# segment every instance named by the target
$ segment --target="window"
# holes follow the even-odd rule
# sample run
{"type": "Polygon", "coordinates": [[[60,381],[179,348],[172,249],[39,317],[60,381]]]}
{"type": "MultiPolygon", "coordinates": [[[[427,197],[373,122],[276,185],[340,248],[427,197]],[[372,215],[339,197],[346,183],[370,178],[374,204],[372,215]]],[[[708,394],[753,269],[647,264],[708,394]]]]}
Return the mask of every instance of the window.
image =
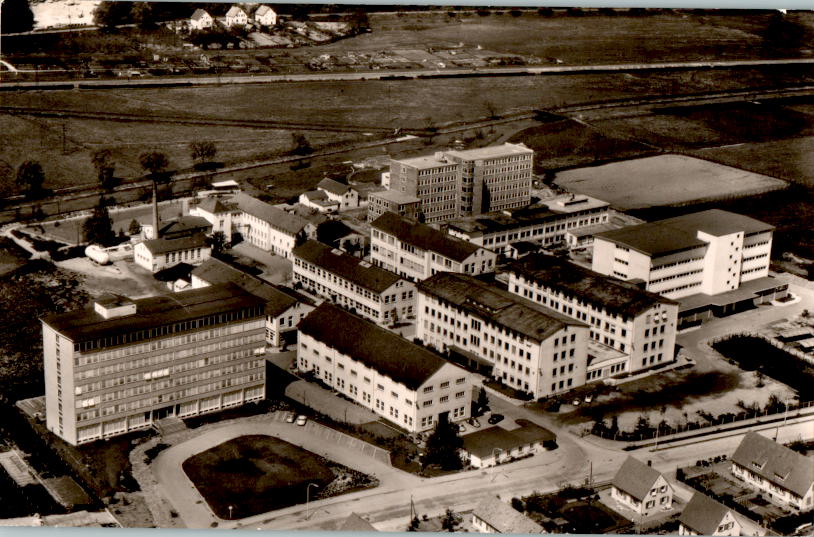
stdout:
{"type": "Polygon", "coordinates": [[[440,384],[440,389],[444,389],[449,387],[450,383],[449,381],[445,381],[440,384]]]}
{"type": "Polygon", "coordinates": [[[448,402],[449,398],[449,396],[443,396],[439,398],[439,403],[444,403],[448,402]]]}
{"type": "Polygon", "coordinates": [[[424,407],[428,407],[432,405],[433,404],[433,400],[430,399],[423,402],[422,406],[424,407]]]}
{"type": "Polygon", "coordinates": [[[424,393],[431,393],[433,390],[433,386],[426,386],[428,387],[424,387],[423,392],[424,393]]]}
{"type": "Polygon", "coordinates": [[[456,380],[456,384],[462,384],[464,383],[466,379],[464,378],[460,378],[456,380]]]}

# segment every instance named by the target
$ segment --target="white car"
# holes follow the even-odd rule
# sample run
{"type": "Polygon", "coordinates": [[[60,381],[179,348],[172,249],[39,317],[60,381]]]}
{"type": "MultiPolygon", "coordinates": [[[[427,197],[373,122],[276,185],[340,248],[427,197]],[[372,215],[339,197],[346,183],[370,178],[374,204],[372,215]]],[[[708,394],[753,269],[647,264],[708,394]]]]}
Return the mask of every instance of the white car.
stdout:
{"type": "Polygon", "coordinates": [[[591,403],[593,399],[593,397],[592,395],[588,395],[584,398],[584,402],[587,403],[591,403]]]}
{"type": "Polygon", "coordinates": [[[296,420],[296,424],[299,426],[305,426],[307,422],[307,417],[304,415],[299,415],[296,420]]]}
{"type": "Polygon", "coordinates": [[[572,403],[574,407],[575,406],[579,406],[580,404],[580,400],[578,399],[574,399],[572,403]]]}
{"type": "Polygon", "coordinates": [[[288,413],[285,419],[286,423],[294,423],[296,419],[296,414],[292,412],[288,413]]]}

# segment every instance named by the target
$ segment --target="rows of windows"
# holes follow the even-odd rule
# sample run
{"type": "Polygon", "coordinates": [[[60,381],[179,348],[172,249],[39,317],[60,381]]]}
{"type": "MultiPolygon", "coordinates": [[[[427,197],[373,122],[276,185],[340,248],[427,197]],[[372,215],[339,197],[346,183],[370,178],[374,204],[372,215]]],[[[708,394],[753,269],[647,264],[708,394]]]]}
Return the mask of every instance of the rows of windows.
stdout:
{"type": "Polygon", "coordinates": [[[662,270],[680,265],[691,263],[704,260],[704,256],[699,256],[695,257],[692,257],[668,263],[651,266],[651,272],[662,270]]]}
{"type": "Polygon", "coordinates": [[[660,294],[665,295],[675,292],[683,290],[697,287],[701,286],[701,282],[695,282],[667,289],[660,291],[660,294]]]}
{"type": "Polygon", "coordinates": [[[652,285],[663,282],[680,278],[694,275],[702,273],[704,269],[696,269],[698,270],[693,270],[680,273],[651,280],[650,283],[652,285]]]}

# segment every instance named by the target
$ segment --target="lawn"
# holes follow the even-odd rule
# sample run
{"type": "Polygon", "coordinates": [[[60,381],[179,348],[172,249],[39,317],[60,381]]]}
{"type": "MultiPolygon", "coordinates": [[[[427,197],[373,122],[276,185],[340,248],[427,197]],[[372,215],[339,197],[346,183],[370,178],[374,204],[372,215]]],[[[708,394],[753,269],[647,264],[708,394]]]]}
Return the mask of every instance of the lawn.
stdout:
{"type": "Polygon", "coordinates": [[[333,496],[367,486],[375,486],[370,478],[277,438],[259,435],[249,435],[230,440],[184,461],[183,468],[216,515],[224,519],[243,518],[305,502],[308,483],[317,484],[317,490],[311,490],[311,499],[333,496]],[[343,488],[331,484],[335,481],[346,483],[343,488]],[[234,507],[231,514],[228,506],[234,507]]]}
{"type": "Polygon", "coordinates": [[[609,202],[616,208],[623,210],[665,205],[683,204],[695,201],[752,194],[757,191],[765,191],[784,188],[786,183],[778,179],[707,161],[682,155],[661,155],[612,163],[594,167],[569,170],[557,174],[556,184],[569,190],[593,196],[609,202]]]}
{"type": "Polygon", "coordinates": [[[596,534],[607,533],[628,525],[630,521],[599,502],[594,502],[588,503],[584,501],[577,501],[566,505],[560,511],[561,516],[570,522],[573,529],[573,533],[580,534],[596,534]]]}
{"type": "Polygon", "coordinates": [[[734,336],[713,344],[714,349],[737,364],[741,368],[748,371],[759,371],[772,378],[787,385],[797,391],[801,402],[813,400],[814,396],[814,367],[759,338],[750,336],[734,336]]]}

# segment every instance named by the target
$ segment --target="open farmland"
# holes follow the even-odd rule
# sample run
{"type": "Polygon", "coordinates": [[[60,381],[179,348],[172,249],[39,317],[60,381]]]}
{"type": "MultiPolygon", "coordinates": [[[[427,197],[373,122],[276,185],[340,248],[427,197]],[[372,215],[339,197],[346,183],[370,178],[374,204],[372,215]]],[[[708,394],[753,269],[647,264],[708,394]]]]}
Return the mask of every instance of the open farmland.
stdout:
{"type": "Polygon", "coordinates": [[[701,200],[732,197],[784,188],[786,183],[778,179],[702,160],[680,155],[661,155],[596,166],[559,172],[555,183],[564,188],[608,201],[619,210],[635,209],[653,206],[682,204],[701,200]]]}

